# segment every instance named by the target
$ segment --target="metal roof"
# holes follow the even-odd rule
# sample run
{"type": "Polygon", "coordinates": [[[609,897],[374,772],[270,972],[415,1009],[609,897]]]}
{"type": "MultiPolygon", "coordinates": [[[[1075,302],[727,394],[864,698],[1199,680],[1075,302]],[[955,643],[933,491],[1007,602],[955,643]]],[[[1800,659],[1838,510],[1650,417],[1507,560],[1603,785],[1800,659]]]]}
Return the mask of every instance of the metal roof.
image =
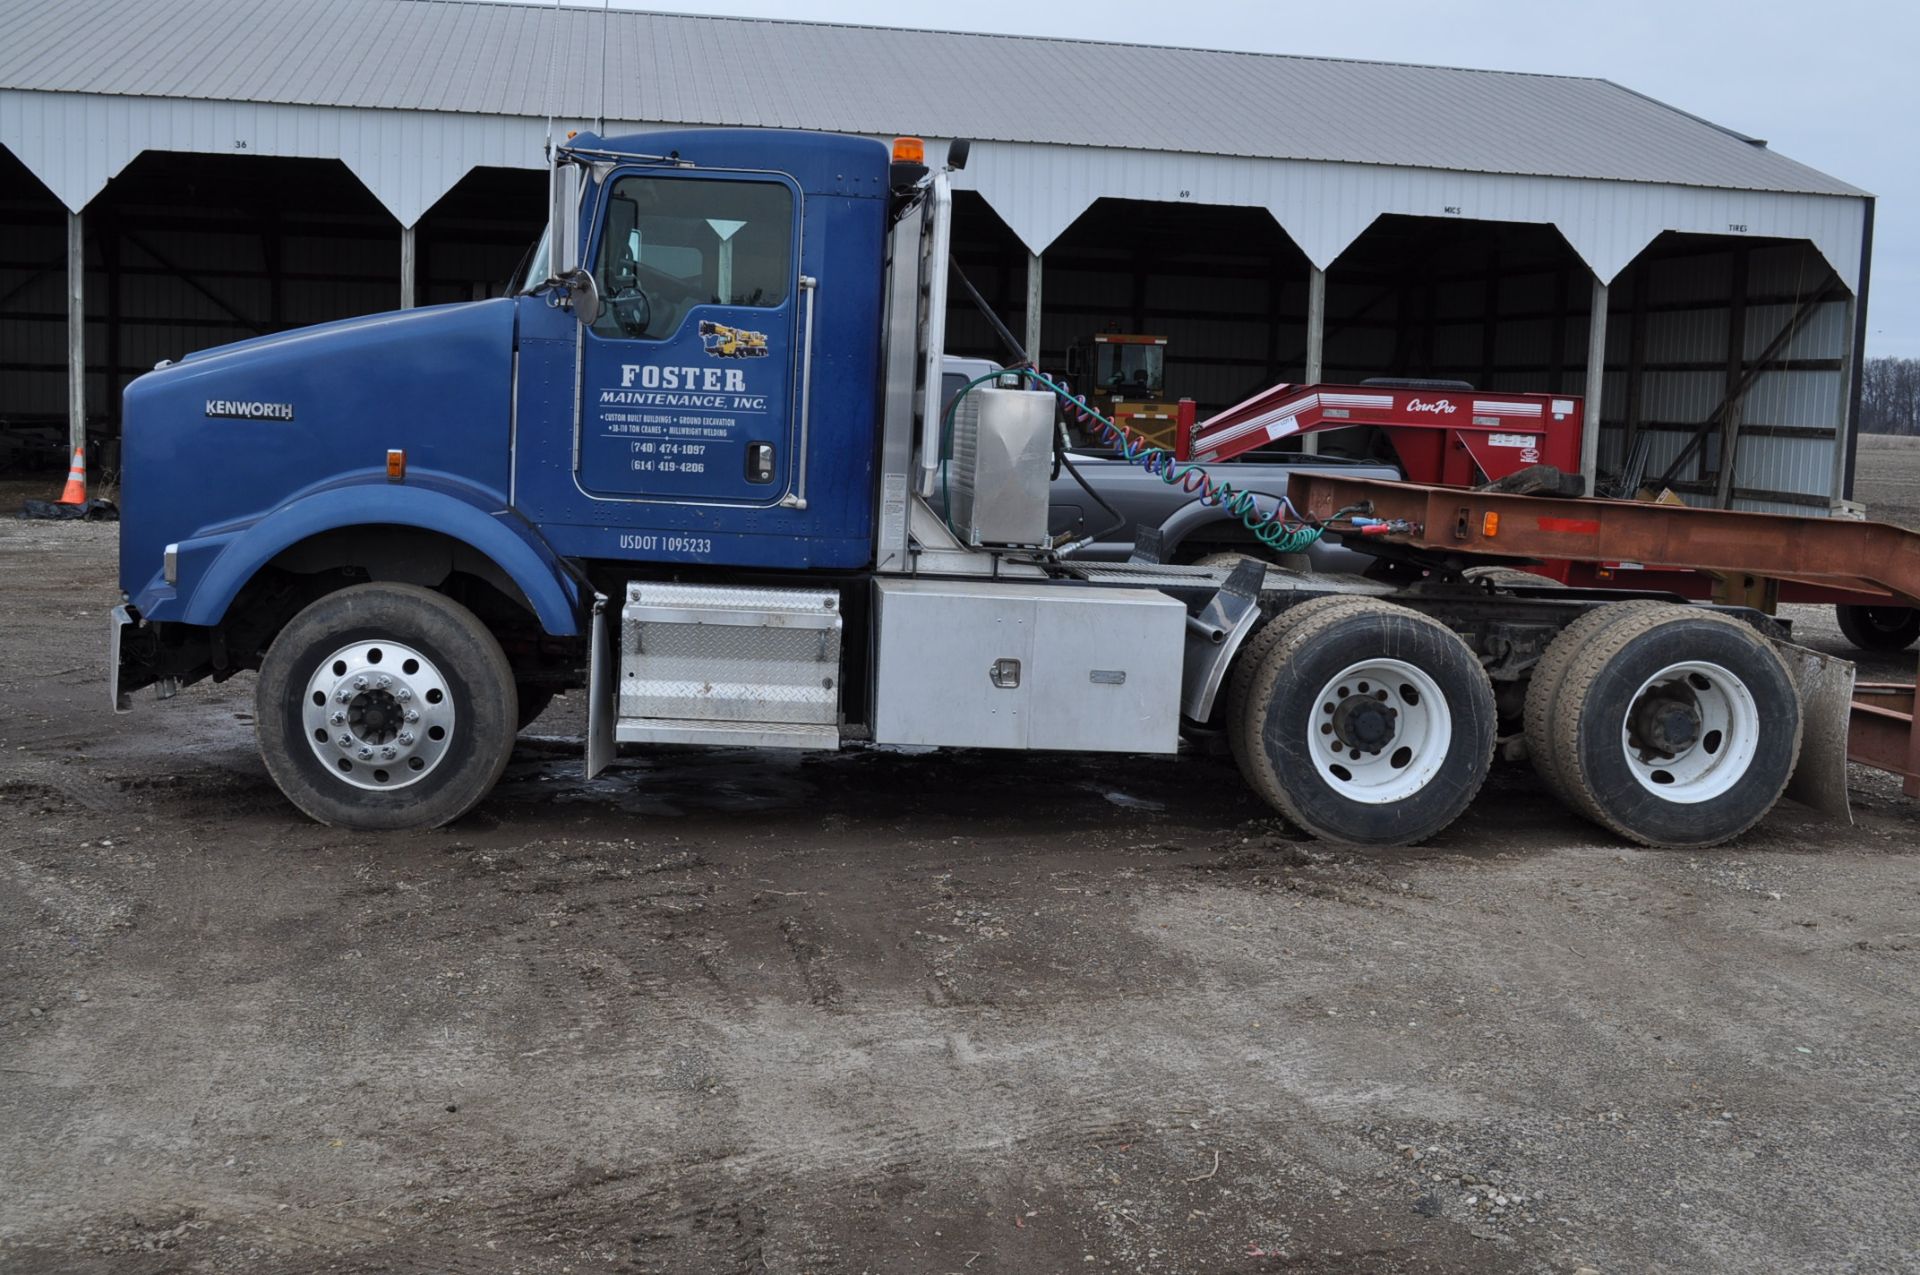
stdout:
{"type": "Polygon", "coordinates": [[[885,136],[896,132],[1078,147],[1834,195],[1864,192],[1731,132],[1605,80],[1303,57],[786,21],[441,0],[0,0],[0,88],[44,92],[507,116],[790,128],[885,136]]]}

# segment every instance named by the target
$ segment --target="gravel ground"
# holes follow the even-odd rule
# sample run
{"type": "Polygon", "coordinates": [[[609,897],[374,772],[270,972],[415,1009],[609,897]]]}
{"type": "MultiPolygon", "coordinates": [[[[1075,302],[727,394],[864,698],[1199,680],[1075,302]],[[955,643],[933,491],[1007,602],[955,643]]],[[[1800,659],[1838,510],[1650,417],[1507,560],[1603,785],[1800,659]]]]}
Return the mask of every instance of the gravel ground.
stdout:
{"type": "MultiPolygon", "coordinates": [[[[1499,771],[1468,816],[1428,847],[1357,855],[1296,840],[1220,762],[853,751],[825,757],[662,749],[582,783],[564,699],[523,743],[498,793],[456,828],[360,836],[308,824],[277,796],[252,746],[250,677],[115,718],[104,710],[105,611],[113,599],[113,527],[0,522],[0,694],[0,1264],[18,1272],[603,1271],[1879,1272],[1920,1269],[1920,808],[1884,778],[1855,768],[1851,830],[1786,803],[1739,844],[1701,855],[1629,849],[1561,809],[1522,771],[1499,771]]],[[[1872,465],[1920,494],[1920,449],[1872,465]]],[[[1811,644],[1845,650],[1822,611],[1794,616],[1811,644]]],[[[1910,656],[1867,672],[1912,677],[1910,656]]]]}

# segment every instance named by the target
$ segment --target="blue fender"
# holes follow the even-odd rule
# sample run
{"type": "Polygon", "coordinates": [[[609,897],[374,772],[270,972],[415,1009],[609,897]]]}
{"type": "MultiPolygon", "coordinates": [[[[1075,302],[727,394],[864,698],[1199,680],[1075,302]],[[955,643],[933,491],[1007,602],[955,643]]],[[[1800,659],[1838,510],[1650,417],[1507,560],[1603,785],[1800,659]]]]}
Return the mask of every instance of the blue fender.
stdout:
{"type": "Polygon", "coordinates": [[[195,583],[182,620],[205,627],[219,623],[244,585],[281,551],[320,533],[357,526],[393,525],[425,528],[461,542],[492,561],[516,584],[548,635],[573,636],[580,632],[580,586],[536,530],[502,507],[498,495],[439,475],[410,475],[405,483],[392,483],[381,473],[338,480],[301,494],[231,537],[195,583]]]}

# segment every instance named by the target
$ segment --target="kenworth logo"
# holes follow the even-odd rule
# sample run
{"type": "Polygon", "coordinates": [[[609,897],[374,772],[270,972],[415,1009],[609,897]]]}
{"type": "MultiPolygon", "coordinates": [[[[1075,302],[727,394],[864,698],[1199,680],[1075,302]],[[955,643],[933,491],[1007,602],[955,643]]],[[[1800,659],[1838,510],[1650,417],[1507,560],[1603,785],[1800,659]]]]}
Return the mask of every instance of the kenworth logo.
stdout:
{"type": "Polygon", "coordinates": [[[209,418],[292,421],[294,417],[294,405],[288,402],[242,401],[232,400],[205,400],[205,415],[209,418]]]}
{"type": "Polygon", "coordinates": [[[1439,400],[1427,402],[1417,399],[1410,400],[1406,409],[1413,412],[1423,412],[1441,414],[1454,414],[1458,408],[1449,400],[1439,400]]]}

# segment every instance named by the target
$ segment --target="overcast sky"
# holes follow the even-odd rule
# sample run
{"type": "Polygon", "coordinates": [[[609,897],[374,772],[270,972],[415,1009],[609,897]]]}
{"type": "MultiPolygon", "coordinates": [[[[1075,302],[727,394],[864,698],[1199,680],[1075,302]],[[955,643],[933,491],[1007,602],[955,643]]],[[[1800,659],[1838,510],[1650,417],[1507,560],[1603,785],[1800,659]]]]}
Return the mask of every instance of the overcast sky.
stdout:
{"type": "Polygon", "coordinates": [[[1603,77],[1769,143],[1773,149],[1878,195],[1870,288],[1868,353],[1920,357],[1920,56],[1920,5],[1910,0],[1615,0],[1331,0],[1231,3],[1224,0],[973,0],[940,4],[870,0],[712,0],[700,5],[612,0],[616,7],[718,15],[774,17],[1413,62],[1603,77]]]}

